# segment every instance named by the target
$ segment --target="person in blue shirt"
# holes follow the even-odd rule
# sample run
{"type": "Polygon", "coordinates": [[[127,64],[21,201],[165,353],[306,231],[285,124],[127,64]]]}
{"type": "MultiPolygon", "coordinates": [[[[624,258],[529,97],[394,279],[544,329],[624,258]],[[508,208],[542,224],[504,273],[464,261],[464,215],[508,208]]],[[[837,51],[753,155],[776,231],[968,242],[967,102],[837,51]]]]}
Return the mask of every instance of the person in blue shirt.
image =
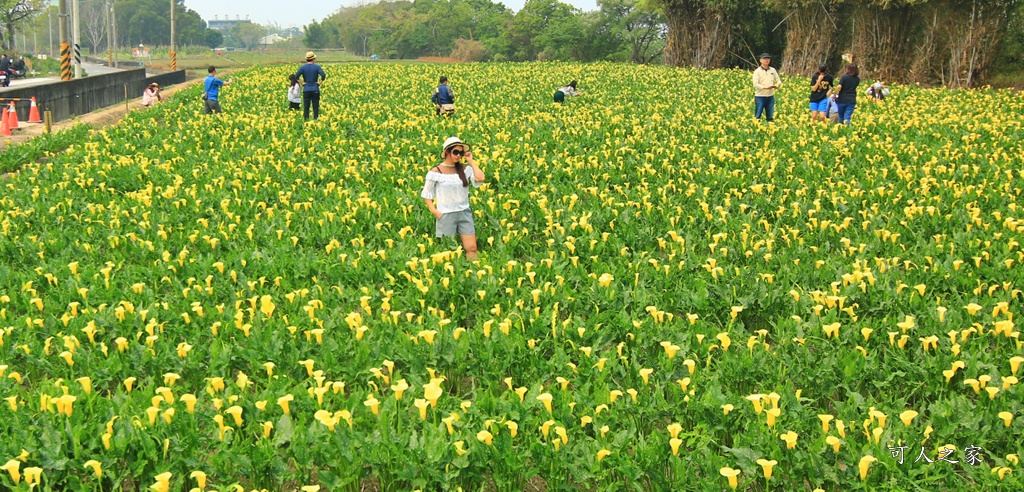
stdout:
{"type": "Polygon", "coordinates": [[[303,93],[303,114],[304,120],[308,120],[310,113],[310,106],[312,106],[313,112],[313,119],[317,120],[319,116],[320,86],[322,81],[326,80],[326,74],[322,68],[315,62],[316,58],[315,54],[311,51],[306,53],[306,64],[302,65],[295,74],[296,77],[300,77],[304,80],[303,93]]]}
{"type": "Polygon", "coordinates": [[[434,103],[437,115],[446,114],[451,114],[455,112],[454,103],[454,96],[451,89],[447,84],[448,80],[447,76],[441,76],[439,80],[439,85],[432,95],[430,100],[434,103]]]}
{"type": "Polygon", "coordinates": [[[216,68],[211,65],[208,69],[209,76],[204,81],[205,106],[204,110],[204,114],[219,113],[223,112],[219,103],[219,91],[220,87],[228,85],[233,81],[229,78],[226,82],[216,77],[216,68]]]}

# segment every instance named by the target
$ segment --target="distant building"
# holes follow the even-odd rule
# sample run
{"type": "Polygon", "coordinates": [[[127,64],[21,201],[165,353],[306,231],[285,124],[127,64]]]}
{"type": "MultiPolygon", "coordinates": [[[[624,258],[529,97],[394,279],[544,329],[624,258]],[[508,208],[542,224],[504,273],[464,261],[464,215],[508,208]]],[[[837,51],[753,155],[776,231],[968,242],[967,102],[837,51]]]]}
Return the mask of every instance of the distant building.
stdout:
{"type": "Polygon", "coordinates": [[[247,19],[218,19],[216,18],[208,21],[208,28],[219,31],[222,33],[226,34],[231,32],[235,25],[243,23],[251,23],[251,20],[247,19]]]}
{"type": "Polygon", "coordinates": [[[272,34],[260,38],[258,45],[270,45],[289,39],[276,34],[272,34]]]}

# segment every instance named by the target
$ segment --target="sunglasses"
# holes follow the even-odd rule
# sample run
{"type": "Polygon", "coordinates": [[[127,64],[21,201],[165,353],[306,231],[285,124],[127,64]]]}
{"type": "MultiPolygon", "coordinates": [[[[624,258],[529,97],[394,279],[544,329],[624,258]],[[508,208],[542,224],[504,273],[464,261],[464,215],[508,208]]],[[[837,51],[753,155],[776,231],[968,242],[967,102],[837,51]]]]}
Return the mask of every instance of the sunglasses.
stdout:
{"type": "Polygon", "coordinates": [[[457,156],[461,156],[465,155],[465,151],[458,149],[453,149],[449,152],[454,155],[457,156]]]}

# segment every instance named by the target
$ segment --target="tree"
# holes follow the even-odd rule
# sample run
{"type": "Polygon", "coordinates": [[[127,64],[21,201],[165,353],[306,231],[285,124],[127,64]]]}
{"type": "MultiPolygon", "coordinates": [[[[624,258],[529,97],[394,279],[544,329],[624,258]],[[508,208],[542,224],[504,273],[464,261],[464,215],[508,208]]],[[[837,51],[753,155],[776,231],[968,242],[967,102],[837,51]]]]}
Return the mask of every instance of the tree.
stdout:
{"type": "MultiPolygon", "coordinates": [[[[133,45],[141,43],[151,45],[168,45],[170,40],[169,6],[167,0],[115,0],[114,7],[118,37],[116,45],[133,45]]],[[[175,20],[176,42],[179,46],[190,45],[208,45],[216,37],[210,33],[206,23],[196,12],[184,6],[184,0],[175,0],[175,20]]]]}
{"type": "Polygon", "coordinates": [[[101,52],[100,44],[106,40],[107,34],[107,5],[105,0],[80,0],[80,25],[84,40],[87,40],[91,46],[93,54],[101,52]]]}
{"type": "Polygon", "coordinates": [[[766,5],[782,14],[784,18],[786,42],[779,70],[784,73],[808,75],[816,72],[819,65],[837,57],[840,44],[844,37],[844,32],[838,27],[841,21],[839,14],[844,0],[767,0],[766,5]]]}
{"type": "Polygon", "coordinates": [[[212,29],[206,29],[203,38],[203,44],[208,47],[215,48],[223,46],[224,41],[224,37],[222,33],[216,30],[212,29]]]}
{"type": "Polygon", "coordinates": [[[579,35],[578,19],[575,24],[564,19],[571,17],[576,17],[580,12],[570,5],[553,0],[528,0],[522,9],[516,13],[508,29],[514,60],[535,60],[545,48],[550,48],[556,52],[562,51],[561,47],[551,46],[551,44],[566,40],[569,35],[579,35]],[[553,20],[555,24],[551,30],[545,33],[548,26],[553,20]]]}
{"type": "Polygon", "coordinates": [[[312,22],[304,27],[304,42],[305,46],[311,49],[321,49],[327,46],[327,31],[320,23],[312,22]]]}
{"type": "MultiPolygon", "coordinates": [[[[996,54],[993,63],[994,71],[1006,75],[1010,75],[1019,80],[1020,71],[1024,68],[1024,2],[1019,2],[1010,17],[1007,27],[1007,33],[1003,38],[996,50],[996,54]]],[[[1018,90],[1022,87],[1018,84],[1018,90]]]]}
{"type": "Polygon", "coordinates": [[[542,50],[540,54],[544,59],[553,60],[582,60],[586,57],[587,38],[586,34],[587,28],[580,15],[556,15],[550,18],[539,35],[534,38],[534,44],[542,50]]]}
{"type": "Polygon", "coordinates": [[[243,22],[234,25],[232,29],[232,36],[239,40],[247,49],[251,50],[255,47],[258,47],[259,40],[266,35],[267,31],[262,25],[249,22],[243,22]]]}
{"type": "Polygon", "coordinates": [[[602,22],[606,24],[606,32],[596,33],[590,37],[610,37],[614,39],[617,45],[623,45],[627,48],[629,61],[640,64],[648,64],[661,56],[665,46],[666,25],[664,16],[659,12],[648,8],[637,0],[603,0],[599,2],[602,22]]]}
{"type": "Polygon", "coordinates": [[[666,63],[677,66],[687,65],[702,68],[717,68],[723,66],[738,21],[736,14],[742,1],[747,0],[651,0],[651,5],[661,9],[665,17],[668,28],[665,52],[666,63]]]}
{"type": "Polygon", "coordinates": [[[15,33],[18,25],[32,18],[35,14],[44,10],[46,3],[42,0],[0,0],[0,22],[3,28],[3,33],[1,37],[4,48],[17,51],[15,33]]]}
{"type": "Polygon", "coordinates": [[[455,47],[451,53],[450,57],[460,62],[478,62],[483,60],[486,56],[486,49],[482,43],[478,41],[463,39],[460,38],[455,41],[455,47]]]}

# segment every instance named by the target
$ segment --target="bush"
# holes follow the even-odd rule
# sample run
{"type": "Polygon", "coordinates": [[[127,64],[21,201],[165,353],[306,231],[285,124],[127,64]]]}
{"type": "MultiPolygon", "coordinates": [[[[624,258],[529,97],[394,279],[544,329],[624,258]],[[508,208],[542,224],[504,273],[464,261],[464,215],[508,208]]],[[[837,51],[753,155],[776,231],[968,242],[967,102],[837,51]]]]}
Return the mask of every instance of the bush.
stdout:
{"type": "Polygon", "coordinates": [[[51,74],[60,74],[60,62],[59,58],[48,58],[44,59],[34,58],[30,60],[26,58],[26,65],[31,67],[29,71],[34,71],[38,76],[45,76],[51,74]]]}
{"type": "Polygon", "coordinates": [[[452,58],[460,62],[478,62],[484,60],[487,55],[487,51],[483,44],[479,41],[462,39],[455,40],[455,47],[450,56],[452,58]]]}

